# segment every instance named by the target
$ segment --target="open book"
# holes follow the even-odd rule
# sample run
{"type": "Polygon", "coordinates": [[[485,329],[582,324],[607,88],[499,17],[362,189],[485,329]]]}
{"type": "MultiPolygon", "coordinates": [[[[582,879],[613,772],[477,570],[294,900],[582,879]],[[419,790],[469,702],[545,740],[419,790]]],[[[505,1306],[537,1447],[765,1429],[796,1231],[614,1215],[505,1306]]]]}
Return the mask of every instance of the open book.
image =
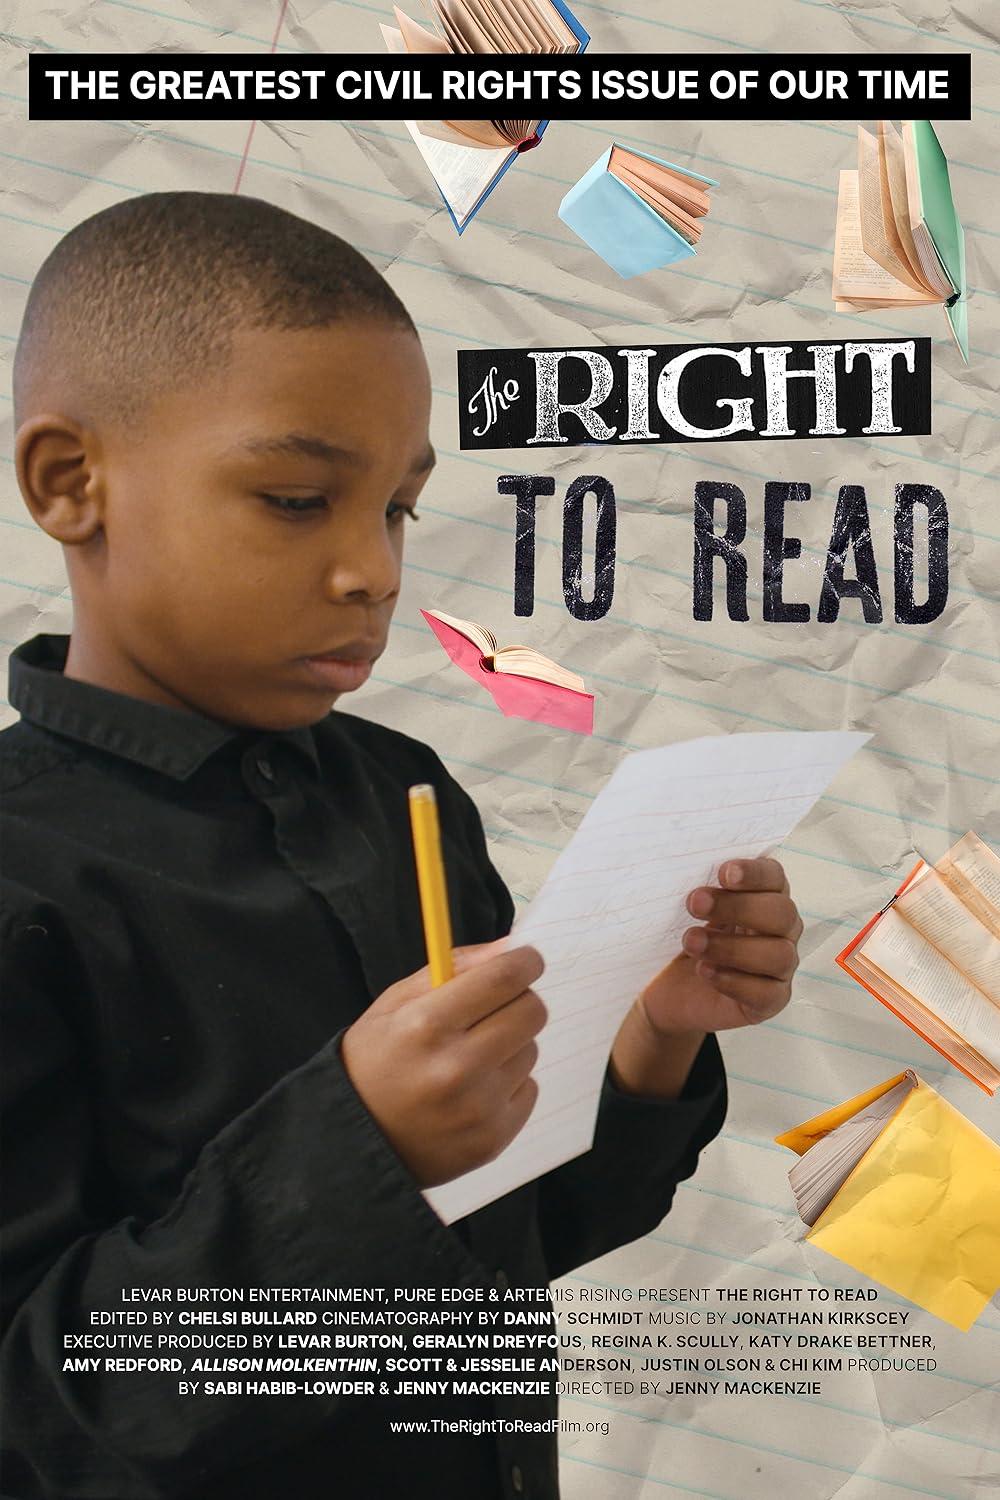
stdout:
{"type": "Polygon", "coordinates": [[[967,363],[968,343],[964,233],[954,207],[946,159],[931,125],[925,121],[904,121],[900,132],[892,121],[879,121],[875,132],[859,125],[857,170],[840,172],[832,290],[838,311],[867,311],[873,309],[943,304],[954,339],[967,363]]]}
{"type": "Polygon", "coordinates": [[[708,188],[719,185],[714,180],[680,168],[655,156],[612,145],[563,198],[558,216],[624,278],[633,276],[693,255],[701,234],[701,221],[710,209],[708,188]]]}
{"type": "Polygon", "coordinates": [[[485,687],[504,714],[586,734],[593,733],[594,696],[586,692],[583,679],[532,648],[521,645],[499,646],[492,633],[475,623],[434,610],[420,610],[423,616],[450,658],[461,670],[485,687]]]}
{"type": "MultiPolygon", "coordinates": [[[[425,28],[394,5],[396,27],[379,25],[388,50],[395,53],[424,54],[550,55],[583,52],[591,38],[561,0],[424,0],[436,29],[425,28]]],[[[538,144],[547,122],[534,120],[404,122],[437,185],[458,232],[462,232],[518,154],[538,144]]]]}
{"type": "Polygon", "coordinates": [[[802,1220],[810,1226],[807,1241],[966,1332],[1000,1287],[1000,1147],[909,1070],[775,1138],[801,1157],[788,1176],[802,1220]]]}
{"type": "Polygon", "coordinates": [[[992,1095],[1000,1085],[1000,857],[971,831],[932,867],[921,859],[892,900],[837,957],[838,964],[966,1075],[992,1095]]]}

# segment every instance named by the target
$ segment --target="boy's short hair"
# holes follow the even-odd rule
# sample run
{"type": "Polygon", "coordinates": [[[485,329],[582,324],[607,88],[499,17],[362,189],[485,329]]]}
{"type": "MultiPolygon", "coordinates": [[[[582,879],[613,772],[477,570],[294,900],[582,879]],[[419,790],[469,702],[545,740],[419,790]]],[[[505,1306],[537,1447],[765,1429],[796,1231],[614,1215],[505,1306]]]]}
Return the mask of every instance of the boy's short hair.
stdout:
{"type": "Polygon", "coordinates": [[[243,328],[309,329],[356,316],[381,318],[415,332],[410,314],[382,276],[357,250],[335,234],[258,198],[201,192],[158,192],[126,200],[91,216],[66,234],[40,267],[29,295],[14,364],[15,415],[22,421],[35,384],[57,369],[71,376],[75,400],[87,418],[135,423],[149,400],[225,364],[234,333],[243,328]]]}

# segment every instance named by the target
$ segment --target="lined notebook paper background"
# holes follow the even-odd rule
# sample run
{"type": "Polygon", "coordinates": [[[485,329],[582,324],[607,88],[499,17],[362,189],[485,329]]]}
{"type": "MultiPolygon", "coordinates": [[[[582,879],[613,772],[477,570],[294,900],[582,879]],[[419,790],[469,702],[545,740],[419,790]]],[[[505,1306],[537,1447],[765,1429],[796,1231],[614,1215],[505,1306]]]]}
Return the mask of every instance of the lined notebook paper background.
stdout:
{"type": "MultiPolygon", "coordinates": [[[[257,194],[326,225],[367,251],[420,324],[436,388],[433,436],[441,460],[408,543],[408,569],[391,649],[352,708],[432,742],[481,807],[495,861],[523,905],[625,750],[728,731],[861,727],[874,735],[786,846],[785,861],[808,925],[794,1004],[776,1023],[726,1038],[732,1105],[725,1130],[657,1233],[570,1278],[581,1285],[749,1286],[861,1285],[848,1271],[802,1245],[777,1132],[911,1064],[989,1134],[1000,1138],[997,1110],[835,968],[833,956],[895,889],[919,851],[934,858],[971,827],[999,843],[997,578],[1000,574],[995,398],[1000,372],[1000,199],[994,142],[1000,121],[1000,63],[990,5],[977,0],[939,33],[916,0],[848,15],[820,0],[705,5],[632,0],[625,17],[589,2],[578,7],[597,51],[723,51],[737,67],[752,50],[969,49],[974,57],[974,120],[940,125],[968,238],[972,364],[964,371],[934,307],[910,314],[836,315],[829,300],[837,167],[853,163],[854,125],[554,123],[539,150],[517,163],[468,233],[459,241],[402,124],[287,123],[248,125],[25,124],[25,49],[267,51],[277,31],[280,3],[215,6],[99,0],[62,19],[21,8],[3,52],[4,163],[0,409],[9,414],[9,367],[28,281],[59,234],[98,208],[153,187],[257,194]],[[934,434],[925,438],[530,454],[457,453],[456,347],[835,338],[865,334],[934,339],[934,434]],[[623,283],[557,220],[557,203],[611,138],[719,178],[712,233],[688,266],[623,283]],[[850,602],[837,625],[766,625],[760,621],[760,519],[765,478],[809,481],[815,498],[791,509],[804,542],[802,562],[787,565],[788,595],[816,606],[837,486],[866,484],[888,625],[863,626],[850,602]],[[503,641],[524,639],[583,676],[598,696],[597,732],[587,740],[504,718],[470,681],[447,669],[418,612],[423,606],[486,621],[503,641]],[[891,513],[895,483],[936,483],[951,506],[951,595],[946,615],[926,628],[892,625],[891,513]],[[613,480],[619,498],[618,569],[612,613],[592,625],[571,620],[561,600],[559,494],[572,477],[595,468],[613,480]],[[698,478],[743,485],[750,517],[750,624],[691,619],[692,493],[698,478]],[[512,617],[513,498],[496,496],[497,474],[542,466],[557,477],[557,497],[539,503],[537,608],[530,622],[512,617]]],[[[718,1499],[897,1500],[915,1495],[967,1500],[986,1492],[1000,1460],[996,1391],[1000,1314],[992,1310],[964,1337],[915,1312],[908,1326],[938,1339],[934,1375],[830,1376],[822,1399],[566,1399],[562,1414],[581,1423],[608,1418],[613,1432],[564,1438],[563,1486],[568,1500],[624,1500],[701,1495],[718,1499]]],[[[7,647],[40,629],[66,629],[69,615],[61,555],[26,519],[8,461],[0,471],[0,633],[7,647]]],[[[282,15],[276,52],[375,51],[391,6],[314,0],[282,15]]]]}

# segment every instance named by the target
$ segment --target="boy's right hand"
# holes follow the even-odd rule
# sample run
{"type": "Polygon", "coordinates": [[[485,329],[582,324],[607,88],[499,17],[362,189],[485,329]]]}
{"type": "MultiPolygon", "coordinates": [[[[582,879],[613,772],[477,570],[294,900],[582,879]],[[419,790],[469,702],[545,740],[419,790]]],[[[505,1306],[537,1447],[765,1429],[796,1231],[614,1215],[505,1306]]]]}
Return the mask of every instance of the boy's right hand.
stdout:
{"type": "Polygon", "coordinates": [[[426,968],[387,988],[344,1034],[341,1053],[350,1080],[376,1122],[421,1187],[444,1183],[496,1157],[526,1123],[539,1091],[530,1075],[539,1054],[535,1039],[546,1021],[546,1008],[530,986],[543,973],[543,960],[533,948],[502,949],[498,942],[454,950],[455,977],[434,989],[426,968]]]}

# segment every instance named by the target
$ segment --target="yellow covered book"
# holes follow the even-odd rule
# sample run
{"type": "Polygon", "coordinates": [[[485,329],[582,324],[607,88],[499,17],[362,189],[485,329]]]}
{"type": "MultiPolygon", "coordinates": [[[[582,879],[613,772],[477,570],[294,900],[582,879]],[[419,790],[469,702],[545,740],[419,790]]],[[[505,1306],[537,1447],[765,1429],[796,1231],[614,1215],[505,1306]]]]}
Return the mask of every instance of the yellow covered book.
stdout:
{"type": "Polygon", "coordinates": [[[801,1157],[789,1175],[801,1217],[810,1226],[807,1241],[965,1332],[1000,1288],[1000,1147],[914,1073],[907,1071],[775,1138],[801,1157]]]}

